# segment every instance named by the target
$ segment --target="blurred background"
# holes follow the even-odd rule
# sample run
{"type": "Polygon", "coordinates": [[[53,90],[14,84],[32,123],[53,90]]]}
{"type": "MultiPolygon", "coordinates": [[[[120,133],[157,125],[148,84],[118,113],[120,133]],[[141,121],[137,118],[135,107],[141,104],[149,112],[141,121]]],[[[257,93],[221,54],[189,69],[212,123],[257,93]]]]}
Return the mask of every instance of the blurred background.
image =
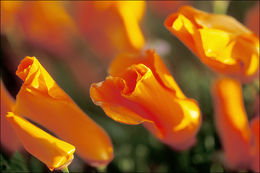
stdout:
{"type": "MultiPolygon", "coordinates": [[[[223,151],[213,122],[213,110],[210,89],[211,82],[218,76],[199,61],[200,60],[163,26],[164,21],[169,14],[177,11],[180,6],[189,5],[204,11],[218,13],[225,13],[234,17],[254,32],[259,36],[259,1],[149,1],[145,2],[139,1],[118,5],[117,2],[93,1],[47,1],[43,2],[29,1],[1,1],[1,79],[8,90],[14,98],[18,92],[22,82],[15,74],[19,62],[26,56],[35,56],[65,92],[94,120],[107,131],[113,142],[115,158],[106,168],[94,168],[88,165],[77,156],[69,167],[70,172],[195,172],[227,172],[231,171],[223,163],[223,151]],[[202,112],[203,122],[197,137],[197,144],[188,150],[180,152],[173,150],[159,141],[141,125],[133,126],[118,123],[107,117],[101,108],[93,104],[89,96],[90,83],[104,81],[110,63],[117,54],[124,52],[135,53],[149,48],[156,50],[187,97],[193,98],[198,101],[202,112]]],[[[9,150],[6,146],[1,144],[1,172],[45,172],[49,171],[46,166],[22,149],[18,151],[9,150]]],[[[259,100],[259,84],[257,80],[243,86],[244,101],[249,120],[258,111],[257,100],[259,100]]],[[[239,170],[244,173],[248,170],[239,170]]],[[[1,126],[1,136],[3,130],[1,126]]]]}

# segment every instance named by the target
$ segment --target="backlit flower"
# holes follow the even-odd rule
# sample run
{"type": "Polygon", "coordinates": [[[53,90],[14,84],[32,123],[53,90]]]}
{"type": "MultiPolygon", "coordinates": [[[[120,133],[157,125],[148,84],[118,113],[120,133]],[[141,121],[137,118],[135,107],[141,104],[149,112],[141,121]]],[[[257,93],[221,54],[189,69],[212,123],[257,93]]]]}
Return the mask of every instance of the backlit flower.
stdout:
{"type": "Polygon", "coordinates": [[[200,126],[201,120],[200,110],[196,101],[192,99],[186,98],[167,69],[158,55],[153,51],[148,50],[144,55],[123,54],[118,56],[112,63],[109,70],[110,76],[103,82],[91,84],[90,95],[95,104],[101,106],[107,115],[116,121],[128,124],[138,124],[142,123],[149,131],[163,142],[177,149],[185,149],[194,144],[196,140],[195,136],[200,126]]]}
{"type": "Polygon", "coordinates": [[[74,102],[56,83],[48,73],[41,65],[35,57],[26,57],[21,62],[16,73],[24,82],[16,98],[16,102],[14,108],[14,113],[25,117],[43,126],[54,133],[59,137],[68,142],[76,147],[77,152],[85,161],[94,166],[106,165],[113,159],[113,148],[110,139],[104,130],[99,126],[84,113],[74,102]]]}
{"type": "Polygon", "coordinates": [[[166,19],[165,24],[166,28],[170,31],[193,51],[201,60],[205,64],[216,71],[239,79],[243,81],[248,81],[254,78],[258,75],[259,67],[259,40],[257,36],[233,18],[229,16],[216,14],[210,14],[193,8],[189,6],[181,7],[178,12],[172,14],[166,19]]]}
{"type": "MultiPolygon", "coordinates": [[[[254,165],[257,161],[257,155],[259,160],[259,146],[257,150],[257,145],[260,146],[257,140],[259,140],[259,126],[259,117],[253,122],[250,129],[246,113],[244,106],[241,86],[239,82],[228,78],[224,78],[216,81],[212,90],[214,98],[215,121],[217,128],[224,150],[225,158],[227,163],[230,168],[234,169],[241,168],[246,169],[250,169],[252,164],[254,168],[251,168],[256,171],[256,166],[254,165]],[[258,137],[256,136],[258,132],[258,137]],[[257,124],[258,122],[258,128],[257,124]]],[[[259,161],[257,165],[259,166],[259,161]]]]}
{"type": "Polygon", "coordinates": [[[56,138],[37,127],[21,117],[16,115],[11,112],[10,112],[6,115],[7,119],[10,123],[23,144],[23,145],[27,151],[47,165],[50,170],[57,169],[61,169],[66,166],[72,161],[74,157],[73,154],[75,151],[75,147],[63,141],[56,138]]]}

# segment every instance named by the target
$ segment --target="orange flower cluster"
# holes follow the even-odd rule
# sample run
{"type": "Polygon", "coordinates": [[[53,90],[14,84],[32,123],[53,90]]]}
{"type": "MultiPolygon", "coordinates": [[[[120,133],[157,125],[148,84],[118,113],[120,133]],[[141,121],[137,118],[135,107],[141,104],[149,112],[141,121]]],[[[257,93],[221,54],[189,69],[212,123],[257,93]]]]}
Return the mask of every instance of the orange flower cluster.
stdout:
{"type": "Polygon", "coordinates": [[[188,98],[184,95],[160,58],[154,51],[147,50],[145,55],[136,55],[122,54],[115,58],[111,65],[109,70],[110,76],[103,82],[92,84],[90,91],[90,95],[95,104],[101,106],[109,117],[117,121],[128,124],[138,124],[142,123],[147,129],[159,139],[172,147],[180,150],[188,148],[196,142],[195,136],[200,126],[201,120],[200,110],[196,101],[188,98]]]}
{"type": "Polygon", "coordinates": [[[187,47],[193,51],[201,60],[204,63],[214,70],[221,73],[231,76],[246,82],[250,81],[259,75],[259,40],[257,36],[233,18],[229,16],[216,14],[210,14],[193,8],[189,6],[181,7],[178,12],[172,14],[166,19],[165,24],[166,28],[187,45],[187,47]]]}
{"type": "Polygon", "coordinates": [[[239,82],[228,78],[224,78],[216,81],[213,87],[212,92],[214,98],[215,118],[215,122],[224,148],[226,160],[229,166],[234,169],[237,168],[251,169],[256,172],[260,172],[259,163],[259,151],[260,147],[259,142],[259,124],[260,120],[258,115],[253,119],[249,125],[245,109],[243,103],[243,99],[241,86],[239,82]]]}
{"type": "MultiPolygon", "coordinates": [[[[76,4],[76,24],[67,13],[62,3],[55,3],[53,8],[45,8],[43,2],[28,3],[25,9],[19,2],[12,6],[8,3],[2,3],[7,17],[3,18],[8,27],[2,27],[5,33],[11,32],[15,20],[21,19],[23,31],[28,31],[28,40],[48,42],[47,49],[57,49],[65,54],[73,55],[73,51],[68,50],[69,37],[62,41],[67,32],[60,32],[63,25],[74,33],[78,33],[75,26],[79,24],[81,32],[86,36],[91,48],[101,56],[110,56],[121,51],[126,52],[117,56],[112,62],[109,69],[109,75],[104,81],[92,84],[90,88],[90,95],[94,103],[102,108],[106,114],[114,120],[122,123],[134,125],[141,124],[162,142],[177,150],[182,150],[192,147],[196,142],[196,136],[202,122],[202,115],[197,101],[185,96],[159,56],[152,50],[147,50],[144,54],[140,53],[145,43],[142,31],[139,25],[145,10],[146,2],[117,1],[119,2],[87,2],[76,4]],[[51,29],[46,32],[37,21],[41,17],[43,25],[48,25],[51,29]],[[27,15],[23,10],[33,12],[38,15],[27,15]],[[58,16],[52,15],[55,10],[59,11],[58,16]]],[[[225,158],[228,165],[231,169],[243,168],[259,172],[259,114],[249,123],[243,103],[242,91],[240,82],[250,82],[259,75],[259,39],[255,34],[230,16],[206,13],[188,6],[180,7],[178,12],[172,14],[165,20],[165,26],[200,58],[202,62],[217,72],[239,80],[225,78],[217,80],[211,90],[214,97],[215,121],[225,153],[225,158]]],[[[113,158],[113,147],[109,137],[104,130],[88,117],[56,83],[35,57],[26,57],[21,62],[16,73],[24,82],[15,100],[11,98],[5,88],[1,86],[1,143],[12,151],[20,149],[22,144],[27,151],[47,165],[50,170],[65,168],[73,159],[75,150],[87,163],[93,166],[107,165],[113,158]],[[61,140],[46,132],[30,122],[41,125],[65,141],[61,140]],[[9,129],[7,136],[3,129],[9,129]],[[14,137],[17,135],[21,143],[14,137]]],[[[78,71],[78,66],[84,64],[80,62],[72,67],[76,74],[82,75],[82,71],[78,71]]],[[[75,61],[70,59],[65,62],[75,61]]]]}
{"type": "Polygon", "coordinates": [[[16,98],[16,101],[12,107],[12,112],[7,114],[7,118],[16,132],[26,150],[43,162],[51,169],[58,169],[71,162],[76,147],[78,153],[85,161],[94,166],[106,165],[113,159],[113,148],[110,139],[104,130],[100,127],[83,112],[73,101],[56,83],[38,61],[35,57],[26,57],[21,62],[16,73],[24,82],[16,98]],[[34,122],[43,126],[71,144],[69,144],[54,137],[40,129],[23,118],[22,116],[27,118],[34,122]]]}
{"type": "MultiPolygon", "coordinates": [[[[179,38],[183,42],[201,59],[201,61],[216,71],[238,79],[242,82],[246,82],[251,81],[259,75],[259,40],[257,36],[233,18],[225,15],[211,14],[195,9],[189,6],[184,6],[177,12],[172,14],[166,19],[165,24],[166,28],[179,38]]],[[[254,118],[249,125],[246,113],[244,108],[241,87],[239,81],[227,78],[216,80],[212,93],[214,95],[215,121],[223,146],[225,153],[226,164],[232,169],[250,169],[256,172],[260,172],[259,163],[259,114],[254,118]]]]}

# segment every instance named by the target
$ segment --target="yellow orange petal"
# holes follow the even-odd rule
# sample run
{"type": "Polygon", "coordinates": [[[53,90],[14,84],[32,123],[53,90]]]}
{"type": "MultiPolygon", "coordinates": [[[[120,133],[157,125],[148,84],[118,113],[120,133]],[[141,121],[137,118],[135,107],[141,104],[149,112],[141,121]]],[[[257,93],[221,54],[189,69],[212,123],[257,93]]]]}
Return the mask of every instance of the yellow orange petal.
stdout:
{"type": "Polygon", "coordinates": [[[145,1],[118,1],[120,2],[116,2],[116,3],[119,13],[123,20],[127,34],[128,37],[132,45],[138,50],[142,48],[145,42],[144,39],[143,34],[139,25],[139,23],[144,13],[145,5],[145,1]]]}
{"type": "Polygon", "coordinates": [[[231,168],[248,168],[249,163],[251,158],[250,153],[250,141],[251,139],[250,134],[250,130],[244,106],[241,86],[239,82],[228,78],[224,78],[216,81],[212,90],[214,98],[215,120],[216,125],[224,150],[225,154],[228,164],[231,168]]]}
{"type": "Polygon", "coordinates": [[[8,113],[6,112],[12,111],[12,107],[14,106],[15,102],[6,89],[2,81],[1,82],[1,142],[2,146],[10,152],[15,152],[13,151],[21,150],[22,146],[14,131],[11,126],[8,122],[5,116],[8,113]]]}
{"type": "Polygon", "coordinates": [[[147,50],[144,55],[130,54],[121,54],[116,57],[112,62],[109,69],[109,74],[113,76],[120,76],[125,70],[127,68],[134,64],[143,64],[149,68],[152,72],[156,79],[160,82],[162,86],[171,90],[180,98],[185,98],[185,97],[181,90],[173,78],[165,65],[158,54],[153,50],[147,50]]]}
{"type": "Polygon", "coordinates": [[[42,125],[56,134],[56,135],[72,144],[77,148],[77,152],[85,161],[94,166],[107,165],[113,158],[113,148],[109,137],[103,129],[99,126],[84,113],[73,101],[56,83],[38,61],[35,57],[26,57],[21,62],[16,73],[24,82],[16,98],[16,104],[14,108],[15,113],[26,117],[42,125]]]}
{"type": "Polygon", "coordinates": [[[27,151],[47,165],[47,166],[50,170],[57,169],[69,163],[73,160],[73,153],[75,152],[75,148],[74,146],[70,144],[60,140],[54,137],[42,130],[37,127],[26,120],[16,115],[11,112],[9,112],[6,116],[16,133],[19,137],[24,146],[27,151]]]}
{"type": "Polygon", "coordinates": [[[226,15],[212,14],[201,11],[185,5],[184,7],[180,8],[178,12],[171,14],[165,21],[166,28],[179,38],[189,48],[200,58],[202,62],[217,72],[225,74],[238,79],[244,82],[248,82],[257,77],[259,69],[259,39],[248,29],[232,17],[226,15]]]}
{"type": "Polygon", "coordinates": [[[184,149],[190,147],[195,141],[195,136],[199,128],[201,121],[200,111],[197,102],[191,99],[188,99],[184,96],[174,80],[169,74],[169,72],[160,59],[153,51],[147,51],[145,55],[136,55],[136,57],[129,55],[121,55],[115,59],[110,68],[110,72],[111,76],[107,77],[105,81],[96,84],[92,84],[90,91],[90,95],[94,102],[95,103],[103,108],[107,115],[117,121],[129,124],[136,124],[141,123],[152,133],[163,142],[177,149],[184,149]]]}

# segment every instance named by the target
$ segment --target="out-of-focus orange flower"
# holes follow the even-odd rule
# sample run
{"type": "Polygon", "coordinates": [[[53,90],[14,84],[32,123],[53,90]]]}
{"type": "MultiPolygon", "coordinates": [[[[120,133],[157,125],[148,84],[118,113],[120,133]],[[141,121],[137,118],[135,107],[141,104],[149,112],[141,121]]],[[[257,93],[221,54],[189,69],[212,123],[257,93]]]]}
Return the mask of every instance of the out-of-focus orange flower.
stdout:
{"type": "Polygon", "coordinates": [[[8,113],[6,112],[12,111],[12,107],[14,106],[15,102],[6,89],[4,85],[1,80],[1,144],[8,152],[13,153],[14,151],[21,150],[22,145],[21,144],[14,131],[8,122],[5,115],[8,113]]]}
{"type": "Polygon", "coordinates": [[[74,157],[73,154],[75,151],[75,147],[67,143],[56,138],[37,127],[21,117],[20,117],[16,115],[11,112],[9,112],[6,117],[16,132],[27,151],[47,165],[50,170],[57,169],[61,169],[69,164],[70,164],[74,157]]]}
{"type": "Polygon", "coordinates": [[[250,130],[246,114],[243,103],[243,98],[242,94],[241,87],[238,81],[236,81],[229,79],[223,79],[217,81],[214,86],[213,90],[215,106],[215,120],[217,128],[224,148],[227,161],[230,166],[235,168],[241,166],[246,167],[250,158],[250,130]]]}
{"type": "Polygon", "coordinates": [[[90,95],[94,103],[102,107],[107,115],[116,121],[128,124],[138,124],[142,123],[148,130],[163,142],[177,149],[185,149],[194,144],[196,140],[195,136],[200,126],[201,120],[200,110],[196,101],[185,97],[175,81],[170,74],[160,58],[154,51],[147,50],[145,55],[121,54],[112,63],[109,70],[110,76],[103,82],[91,84],[90,95]]]}
{"type": "Polygon", "coordinates": [[[16,103],[14,107],[14,113],[28,118],[33,121],[42,125],[53,132],[58,136],[76,147],[78,153],[85,161],[94,166],[107,165],[113,158],[113,148],[109,137],[103,129],[99,126],[84,113],[73,101],[56,83],[48,73],[41,65],[35,57],[26,57],[21,62],[16,73],[24,82],[16,98],[16,103]]]}
{"type": "Polygon", "coordinates": [[[41,1],[33,2],[31,1],[27,2],[1,1],[1,29],[5,34],[9,34],[13,38],[14,36],[19,37],[35,46],[38,46],[56,55],[64,55],[68,54],[71,49],[71,39],[72,33],[76,33],[76,27],[73,21],[66,11],[64,6],[65,2],[51,2],[41,1]]]}
{"type": "MultiPolygon", "coordinates": [[[[247,169],[251,168],[254,170],[256,169],[251,167],[252,161],[254,165],[258,156],[259,160],[259,150],[257,153],[257,140],[259,140],[259,135],[257,138],[257,128],[254,122],[252,124],[252,131],[251,131],[244,106],[241,86],[239,82],[228,78],[223,78],[225,79],[220,79],[215,82],[212,92],[214,97],[215,121],[220,138],[224,149],[225,155],[226,160],[229,167],[233,169],[242,168],[247,169]],[[251,144],[253,140],[255,144],[251,144]]],[[[259,122],[259,117],[257,121],[259,122]]]]}
{"type": "Polygon", "coordinates": [[[82,1],[77,3],[75,11],[76,15],[76,20],[90,48],[95,51],[95,53],[105,59],[113,57],[114,55],[120,52],[131,51],[138,51],[143,47],[144,43],[144,37],[139,24],[144,14],[145,9],[145,5],[146,5],[144,1],[107,1],[97,2],[99,1],[91,2],[84,2],[82,1]]]}
{"type": "Polygon", "coordinates": [[[232,17],[224,15],[212,14],[197,10],[189,6],[184,6],[176,13],[171,14],[165,21],[165,27],[169,30],[183,42],[200,58],[202,62],[218,72],[232,76],[246,82],[249,81],[258,76],[259,66],[259,40],[256,35],[249,30],[232,17]]]}
{"type": "Polygon", "coordinates": [[[259,31],[260,33],[259,28],[259,1],[257,1],[255,5],[251,8],[248,11],[245,17],[245,25],[255,33],[259,36],[259,31]]]}

